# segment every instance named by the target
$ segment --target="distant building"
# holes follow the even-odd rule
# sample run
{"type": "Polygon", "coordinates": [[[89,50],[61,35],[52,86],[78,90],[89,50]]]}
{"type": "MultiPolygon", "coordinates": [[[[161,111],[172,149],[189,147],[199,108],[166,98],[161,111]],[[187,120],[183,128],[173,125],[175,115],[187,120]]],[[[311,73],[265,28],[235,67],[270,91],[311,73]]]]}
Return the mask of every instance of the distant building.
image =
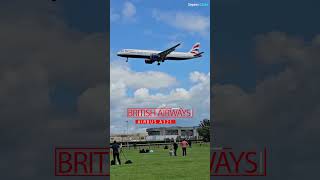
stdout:
{"type": "Polygon", "coordinates": [[[178,127],[168,127],[152,128],[146,129],[148,136],[146,136],[146,140],[149,141],[157,141],[174,140],[188,138],[186,139],[196,140],[200,139],[199,135],[197,131],[198,126],[190,127],[180,127],[176,126],[178,127]]]}
{"type": "Polygon", "coordinates": [[[146,141],[146,138],[147,134],[145,133],[137,133],[135,134],[125,134],[111,135],[110,138],[110,143],[113,143],[113,141],[122,142],[133,142],[146,141]]]}

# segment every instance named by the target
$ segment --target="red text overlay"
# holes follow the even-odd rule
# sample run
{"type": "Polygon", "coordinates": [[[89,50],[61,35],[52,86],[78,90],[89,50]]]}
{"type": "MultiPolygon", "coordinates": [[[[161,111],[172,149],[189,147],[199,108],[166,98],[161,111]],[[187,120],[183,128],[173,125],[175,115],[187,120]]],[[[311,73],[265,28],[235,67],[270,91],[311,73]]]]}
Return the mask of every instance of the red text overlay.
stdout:
{"type": "Polygon", "coordinates": [[[109,176],[109,148],[55,148],[55,176],[109,176]]]}
{"type": "Polygon", "coordinates": [[[152,120],[147,119],[147,120],[142,119],[140,120],[135,120],[135,123],[138,124],[176,124],[176,120],[156,120],[150,119],[152,120]]]}
{"type": "Polygon", "coordinates": [[[266,176],[267,171],[266,168],[266,164],[267,152],[266,148],[261,151],[249,150],[251,151],[235,151],[231,148],[215,148],[212,154],[211,160],[210,167],[211,176],[266,176]]]}
{"type": "Polygon", "coordinates": [[[130,118],[192,118],[193,116],[193,111],[192,109],[174,108],[128,108],[127,111],[127,117],[130,118]]]}

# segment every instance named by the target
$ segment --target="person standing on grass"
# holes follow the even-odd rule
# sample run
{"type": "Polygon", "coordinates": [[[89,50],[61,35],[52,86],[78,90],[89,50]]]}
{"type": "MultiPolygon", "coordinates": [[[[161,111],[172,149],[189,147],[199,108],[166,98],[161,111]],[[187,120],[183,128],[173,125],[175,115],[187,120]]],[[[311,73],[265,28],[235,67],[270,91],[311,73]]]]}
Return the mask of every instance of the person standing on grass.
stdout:
{"type": "Polygon", "coordinates": [[[173,146],[174,150],[174,156],[177,156],[178,142],[177,144],[174,140],[173,146]]]}
{"type": "Polygon", "coordinates": [[[185,139],[179,144],[181,144],[183,155],[181,156],[186,156],[187,154],[187,149],[186,151],[188,144],[188,143],[185,139]]]}
{"type": "Polygon", "coordinates": [[[191,149],[192,147],[192,143],[191,139],[188,140],[189,146],[191,149]]]}
{"type": "Polygon", "coordinates": [[[113,158],[115,165],[116,163],[116,158],[118,160],[119,164],[120,165],[121,165],[120,156],[120,149],[121,151],[120,146],[115,140],[114,142],[111,148],[112,148],[113,152],[113,158]]]}

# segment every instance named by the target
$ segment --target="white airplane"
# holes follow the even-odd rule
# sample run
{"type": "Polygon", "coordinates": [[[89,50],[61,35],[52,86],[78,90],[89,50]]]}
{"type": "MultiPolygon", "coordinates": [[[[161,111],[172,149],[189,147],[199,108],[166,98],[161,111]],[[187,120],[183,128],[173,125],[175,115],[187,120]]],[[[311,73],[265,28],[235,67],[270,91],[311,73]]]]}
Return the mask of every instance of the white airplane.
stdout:
{"type": "Polygon", "coordinates": [[[180,43],[164,51],[147,50],[131,49],[124,49],[118,52],[117,55],[122,57],[126,57],[127,58],[126,62],[128,62],[128,58],[145,58],[145,63],[147,64],[151,64],[155,62],[155,61],[159,62],[156,64],[160,65],[160,62],[164,62],[166,60],[187,60],[201,57],[204,52],[199,52],[200,44],[201,43],[197,43],[193,45],[192,49],[188,52],[173,52],[180,44],[180,43]]]}

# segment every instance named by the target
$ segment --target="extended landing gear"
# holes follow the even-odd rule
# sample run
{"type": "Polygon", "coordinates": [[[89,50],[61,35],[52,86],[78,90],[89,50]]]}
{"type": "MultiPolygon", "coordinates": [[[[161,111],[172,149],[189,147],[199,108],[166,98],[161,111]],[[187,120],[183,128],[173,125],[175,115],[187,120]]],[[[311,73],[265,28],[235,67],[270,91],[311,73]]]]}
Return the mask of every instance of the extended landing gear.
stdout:
{"type": "Polygon", "coordinates": [[[128,62],[128,58],[127,57],[126,62],[128,62]]]}
{"type": "Polygon", "coordinates": [[[158,62],[157,64],[159,67],[160,63],[160,62],[158,62]]]}

